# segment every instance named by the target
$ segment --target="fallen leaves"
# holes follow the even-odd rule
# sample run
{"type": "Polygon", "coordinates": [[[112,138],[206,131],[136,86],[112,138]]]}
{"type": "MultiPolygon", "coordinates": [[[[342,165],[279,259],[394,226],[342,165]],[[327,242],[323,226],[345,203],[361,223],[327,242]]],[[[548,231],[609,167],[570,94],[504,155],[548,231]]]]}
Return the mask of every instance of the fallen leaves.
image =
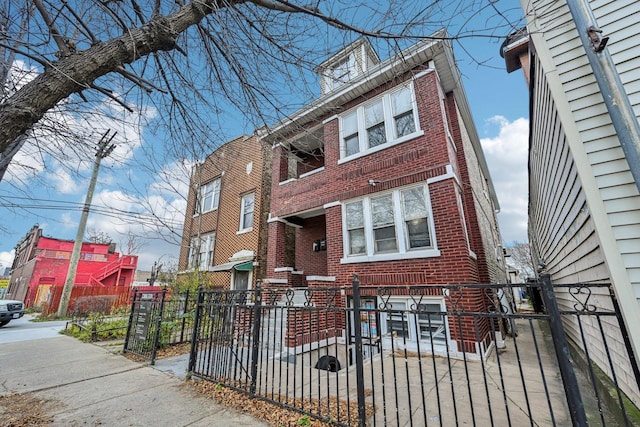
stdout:
{"type": "Polygon", "coordinates": [[[51,409],[61,404],[61,402],[50,400],[43,400],[30,393],[21,394],[13,393],[4,396],[0,396],[0,411],[3,415],[0,418],[0,427],[46,426],[52,425],[53,417],[50,413],[51,409]]]}
{"type": "MultiPolygon", "coordinates": [[[[295,410],[257,398],[252,398],[248,394],[205,380],[192,381],[192,386],[197,392],[214,400],[218,403],[231,407],[241,412],[249,414],[258,419],[262,420],[275,427],[292,427],[302,425],[307,425],[316,427],[335,426],[335,421],[352,426],[358,426],[358,413],[357,402],[353,400],[348,402],[332,398],[317,399],[299,398],[293,399],[278,395],[270,396],[271,399],[280,402],[281,404],[303,409],[319,414],[333,422],[326,422],[311,418],[295,410]]],[[[366,411],[367,417],[373,416],[374,408],[372,404],[366,404],[366,411]]]]}

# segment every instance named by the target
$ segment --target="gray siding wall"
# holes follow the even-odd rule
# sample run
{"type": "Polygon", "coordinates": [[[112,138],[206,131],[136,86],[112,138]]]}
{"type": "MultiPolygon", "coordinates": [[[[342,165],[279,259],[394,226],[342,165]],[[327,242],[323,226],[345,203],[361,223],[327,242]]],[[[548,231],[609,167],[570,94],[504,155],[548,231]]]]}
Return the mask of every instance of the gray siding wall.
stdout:
{"type": "MultiPolygon", "coordinates": [[[[530,237],[536,254],[546,262],[554,281],[563,282],[611,280],[620,297],[626,319],[638,319],[639,302],[626,300],[625,294],[640,298],[640,198],[599,89],[565,1],[547,0],[530,2],[523,0],[522,5],[530,19],[529,30],[539,59],[535,61],[531,143],[530,152],[530,237]]],[[[640,111],[640,51],[637,47],[640,43],[640,3],[633,0],[603,0],[590,3],[604,36],[611,37],[607,48],[611,54],[637,116],[640,111]]],[[[612,334],[607,338],[614,363],[624,370],[617,376],[624,390],[636,404],[640,404],[640,395],[616,329],[604,324],[604,330],[612,334]]],[[[585,323],[590,354],[600,367],[606,368],[606,353],[596,325],[585,323]]],[[[566,324],[568,334],[577,342],[579,332],[577,324],[566,324]]],[[[558,294],[559,304],[573,308],[574,298],[558,294]]],[[[637,350],[640,336],[634,323],[628,325],[637,350]]],[[[589,302],[606,309],[605,299],[595,296],[589,302]]]]}
{"type": "MultiPolygon", "coordinates": [[[[529,217],[530,240],[533,245],[535,258],[544,260],[554,283],[569,283],[610,280],[609,273],[604,261],[604,256],[595,231],[595,224],[586,204],[585,195],[559,118],[544,73],[536,72],[534,78],[534,110],[531,120],[532,132],[530,144],[530,194],[529,217]]],[[[602,342],[600,326],[587,316],[582,318],[582,326],[576,318],[567,319],[564,325],[566,332],[574,343],[582,342],[580,327],[584,330],[590,356],[607,374],[612,375],[607,368],[609,355],[617,369],[616,373],[625,393],[640,404],[640,399],[630,363],[616,323],[607,323],[611,318],[604,318],[603,331],[614,331],[607,336],[608,355],[602,342]]],[[[556,292],[560,310],[573,310],[577,301],[569,292],[556,292]]],[[[613,310],[608,293],[603,289],[604,295],[591,295],[588,302],[601,309],[613,310]]],[[[540,68],[540,63],[536,61],[535,66],[540,68]]]]}
{"type": "MultiPolygon", "coordinates": [[[[552,57],[563,88],[564,96],[573,115],[576,127],[594,177],[613,234],[636,297],[640,299],[640,198],[618,139],[606,109],[604,102],[565,2],[548,0],[535,2],[533,7],[540,12],[530,30],[541,32],[546,47],[552,57]]],[[[640,5],[635,0],[591,1],[591,6],[604,35],[611,38],[607,47],[616,65],[619,74],[637,116],[640,116],[640,62],[640,30],[636,24],[640,19],[640,5]]]]}

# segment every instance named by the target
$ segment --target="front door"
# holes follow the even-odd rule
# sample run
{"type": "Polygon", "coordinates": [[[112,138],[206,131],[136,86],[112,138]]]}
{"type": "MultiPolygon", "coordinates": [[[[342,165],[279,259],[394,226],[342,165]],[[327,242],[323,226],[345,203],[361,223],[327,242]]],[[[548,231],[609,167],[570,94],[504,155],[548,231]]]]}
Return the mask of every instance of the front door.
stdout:
{"type": "Polygon", "coordinates": [[[249,287],[249,281],[250,271],[241,271],[235,270],[233,277],[233,284],[232,289],[237,290],[247,290],[249,287]]]}

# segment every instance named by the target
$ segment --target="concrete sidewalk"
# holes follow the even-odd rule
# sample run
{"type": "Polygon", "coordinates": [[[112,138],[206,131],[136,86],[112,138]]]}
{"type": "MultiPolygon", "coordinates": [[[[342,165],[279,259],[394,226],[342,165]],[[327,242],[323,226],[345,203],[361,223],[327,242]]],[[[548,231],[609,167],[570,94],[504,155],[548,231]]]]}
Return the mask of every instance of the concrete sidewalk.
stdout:
{"type": "Polygon", "coordinates": [[[88,344],[66,336],[8,343],[0,345],[0,395],[15,393],[33,393],[36,398],[55,402],[50,412],[54,419],[53,426],[101,425],[107,426],[268,426],[254,418],[217,404],[186,387],[183,380],[172,375],[130,360],[99,346],[88,344]]]}

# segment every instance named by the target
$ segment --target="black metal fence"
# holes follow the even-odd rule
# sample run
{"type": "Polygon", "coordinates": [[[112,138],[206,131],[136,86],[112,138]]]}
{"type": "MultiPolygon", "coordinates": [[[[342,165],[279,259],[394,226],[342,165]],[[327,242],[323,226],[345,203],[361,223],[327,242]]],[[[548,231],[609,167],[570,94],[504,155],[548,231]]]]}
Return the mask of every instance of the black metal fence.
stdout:
{"type": "Polygon", "coordinates": [[[195,299],[191,297],[188,291],[183,294],[169,295],[166,289],[158,289],[160,290],[142,291],[135,290],[133,295],[130,315],[124,347],[124,352],[131,353],[148,360],[154,365],[158,349],[168,345],[177,344],[190,341],[193,331],[195,308],[195,299]]]}
{"type": "Polygon", "coordinates": [[[587,284],[562,285],[575,303],[558,305],[548,276],[541,283],[529,284],[529,291],[542,295],[546,313],[522,312],[517,297],[525,290],[518,285],[466,285],[391,287],[361,287],[356,279],[351,287],[268,289],[241,291],[199,291],[189,367],[190,373],[340,426],[549,425],[635,425],[637,412],[625,395],[638,396],[638,375],[622,383],[620,364],[608,355],[614,346],[629,365],[634,365],[616,304],[608,286],[587,284]],[[584,373],[574,369],[574,354],[583,354],[586,360],[584,373]],[[600,301],[608,298],[608,308],[595,304],[594,293],[600,301]],[[563,324],[569,324],[572,331],[566,334],[563,324]],[[606,357],[594,357],[597,349],[606,357]],[[608,378],[603,386],[601,372],[608,378]]]}

